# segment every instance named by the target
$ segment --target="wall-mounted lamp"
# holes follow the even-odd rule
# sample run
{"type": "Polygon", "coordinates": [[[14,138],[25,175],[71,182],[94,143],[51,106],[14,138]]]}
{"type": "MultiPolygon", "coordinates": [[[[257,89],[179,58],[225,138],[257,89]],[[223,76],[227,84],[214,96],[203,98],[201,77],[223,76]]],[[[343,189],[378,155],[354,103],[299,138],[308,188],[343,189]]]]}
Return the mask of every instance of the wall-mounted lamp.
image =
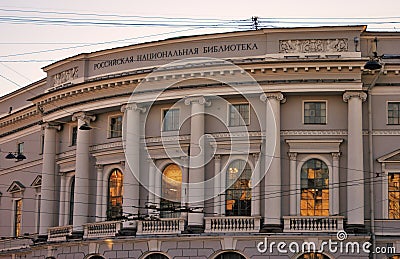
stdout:
{"type": "Polygon", "coordinates": [[[15,159],[19,161],[22,160],[26,159],[26,156],[21,153],[16,152],[12,153],[14,152],[9,152],[6,156],[5,158],[8,159],[15,159]]]}
{"type": "Polygon", "coordinates": [[[93,128],[90,126],[86,123],[82,124],[79,128],[81,130],[87,130],[85,131],[90,130],[93,128]]]}
{"type": "Polygon", "coordinates": [[[377,52],[377,47],[378,41],[376,37],[375,37],[373,41],[372,49],[373,57],[364,65],[364,69],[371,70],[378,70],[382,68],[382,64],[379,62],[379,58],[377,52]]]}

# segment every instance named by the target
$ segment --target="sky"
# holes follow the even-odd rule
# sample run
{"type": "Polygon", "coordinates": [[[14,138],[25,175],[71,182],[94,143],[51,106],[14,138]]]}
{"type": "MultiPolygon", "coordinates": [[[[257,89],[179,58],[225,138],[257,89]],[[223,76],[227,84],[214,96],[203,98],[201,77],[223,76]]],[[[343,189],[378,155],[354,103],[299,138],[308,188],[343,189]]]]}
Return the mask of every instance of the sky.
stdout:
{"type": "Polygon", "coordinates": [[[198,1],[164,0],[139,1],[117,0],[110,1],[100,0],[69,1],[59,0],[0,0],[0,96],[4,95],[43,78],[46,76],[41,68],[56,61],[81,53],[186,35],[194,35],[219,32],[252,29],[251,17],[259,17],[259,27],[306,26],[345,24],[368,24],[368,30],[383,30],[400,31],[400,1],[388,0],[375,1],[369,0],[358,1],[338,0],[333,1],[297,0],[276,1],[256,0],[247,1],[207,0],[198,1]]]}

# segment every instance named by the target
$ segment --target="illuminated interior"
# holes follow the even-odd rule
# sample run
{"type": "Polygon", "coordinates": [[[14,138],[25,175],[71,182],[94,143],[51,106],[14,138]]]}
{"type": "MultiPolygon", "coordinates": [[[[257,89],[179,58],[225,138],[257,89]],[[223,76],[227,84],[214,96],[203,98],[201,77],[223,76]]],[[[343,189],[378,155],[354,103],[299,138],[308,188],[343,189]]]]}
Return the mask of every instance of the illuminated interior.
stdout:
{"type": "Polygon", "coordinates": [[[107,218],[110,219],[115,219],[122,216],[123,193],[123,176],[122,172],[118,169],[114,169],[110,175],[109,180],[109,194],[107,214],[107,218]]]}
{"type": "Polygon", "coordinates": [[[181,169],[178,165],[174,164],[170,164],[164,169],[162,179],[162,190],[161,209],[160,217],[165,218],[176,218],[180,217],[180,212],[175,212],[174,209],[181,206],[181,193],[182,177],[182,173],[181,169]]]}
{"type": "Polygon", "coordinates": [[[388,198],[389,196],[389,218],[392,219],[400,219],[400,173],[390,173],[388,177],[389,189],[388,198]]]}

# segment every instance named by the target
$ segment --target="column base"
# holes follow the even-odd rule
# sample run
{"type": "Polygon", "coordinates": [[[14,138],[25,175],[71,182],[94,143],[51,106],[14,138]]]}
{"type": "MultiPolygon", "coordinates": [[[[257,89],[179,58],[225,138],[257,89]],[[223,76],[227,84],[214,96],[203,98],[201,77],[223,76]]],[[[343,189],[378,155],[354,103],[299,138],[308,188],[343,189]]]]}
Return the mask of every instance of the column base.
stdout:
{"type": "Polygon", "coordinates": [[[84,232],[82,231],[72,231],[72,234],[71,235],[66,238],[68,239],[82,239],[84,234],[84,232]]]}
{"type": "Polygon", "coordinates": [[[37,235],[36,238],[35,238],[32,240],[34,244],[46,243],[48,238],[48,235],[37,235]]]}
{"type": "Polygon", "coordinates": [[[345,230],[347,233],[354,234],[368,234],[368,230],[367,230],[365,225],[361,224],[348,224],[347,226],[346,224],[345,230]]]}
{"type": "Polygon", "coordinates": [[[264,224],[261,229],[260,232],[261,233],[282,233],[283,231],[283,225],[281,224],[264,224]]]}
{"type": "Polygon", "coordinates": [[[187,227],[183,232],[182,230],[182,234],[199,234],[204,233],[204,226],[200,225],[190,225],[192,226],[187,226],[187,227]]]}
{"type": "Polygon", "coordinates": [[[122,228],[119,232],[119,236],[135,236],[137,231],[137,229],[135,228],[122,228]]]}

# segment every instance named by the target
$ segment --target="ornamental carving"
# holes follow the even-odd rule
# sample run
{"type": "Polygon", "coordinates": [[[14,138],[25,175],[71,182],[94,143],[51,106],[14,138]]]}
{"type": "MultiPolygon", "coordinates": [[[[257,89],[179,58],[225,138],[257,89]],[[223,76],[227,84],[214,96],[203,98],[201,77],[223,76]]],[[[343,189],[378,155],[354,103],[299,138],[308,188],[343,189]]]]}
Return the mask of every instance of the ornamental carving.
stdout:
{"type": "Polygon", "coordinates": [[[343,39],[317,39],[295,40],[279,40],[279,53],[308,53],[331,52],[348,52],[348,39],[341,38],[343,39]]]}

